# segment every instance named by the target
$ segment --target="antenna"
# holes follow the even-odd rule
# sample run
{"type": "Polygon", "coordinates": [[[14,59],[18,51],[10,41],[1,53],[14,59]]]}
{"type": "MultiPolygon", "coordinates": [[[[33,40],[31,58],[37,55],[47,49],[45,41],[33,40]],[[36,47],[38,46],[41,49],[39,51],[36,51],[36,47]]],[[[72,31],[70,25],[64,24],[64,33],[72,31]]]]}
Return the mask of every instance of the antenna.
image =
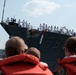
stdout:
{"type": "Polygon", "coordinates": [[[4,13],[5,9],[6,0],[4,0],[3,10],[2,14],[2,18],[1,22],[3,22],[4,13]]]}

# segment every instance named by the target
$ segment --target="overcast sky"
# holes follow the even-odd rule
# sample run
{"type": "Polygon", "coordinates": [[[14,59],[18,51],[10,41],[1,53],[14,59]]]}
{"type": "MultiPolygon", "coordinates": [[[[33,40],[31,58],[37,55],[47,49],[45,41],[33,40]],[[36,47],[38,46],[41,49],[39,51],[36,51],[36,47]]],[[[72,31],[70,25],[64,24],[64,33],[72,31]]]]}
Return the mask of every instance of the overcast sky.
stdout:
{"type": "MultiPolygon", "coordinates": [[[[23,20],[23,19],[35,27],[38,27],[41,22],[41,24],[46,23],[49,27],[50,25],[62,27],[65,26],[69,29],[74,29],[75,32],[76,30],[76,0],[6,0],[6,5],[5,9],[4,18],[3,17],[4,21],[8,16],[9,18],[14,17],[18,20],[19,19],[23,20]]],[[[0,25],[0,48],[4,48],[5,43],[9,36],[0,25]]],[[[2,17],[3,4],[4,0],[0,0],[0,21],[2,17]]]]}

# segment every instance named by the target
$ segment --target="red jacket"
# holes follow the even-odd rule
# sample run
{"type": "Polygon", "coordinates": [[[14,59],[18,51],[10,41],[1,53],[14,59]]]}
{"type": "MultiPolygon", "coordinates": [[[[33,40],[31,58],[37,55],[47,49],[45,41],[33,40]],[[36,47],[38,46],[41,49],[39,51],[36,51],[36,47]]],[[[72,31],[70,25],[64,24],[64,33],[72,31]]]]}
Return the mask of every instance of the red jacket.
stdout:
{"type": "MultiPolygon", "coordinates": [[[[69,75],[76,75],[76,57],[67,57],[69,58],[64,58],[60,60],[59,58],[58,62],[60,66],[60,68],[63,67],[65,67],[68,74],[69,75]]],[[[58,70],[58,69],[57,68],[57,70],[58,70]]]]}
{"type": "Polygon", "coordinates": [[[48,66],[46,66],[40,63],[38,58],[32,55],[26,54],[19,54],[21,55],[17,55],[6,58],[4,60],[0,61],[0,68],[4,74],[5,75],[53,75],[51,71],[48,69],[48,66]]]}

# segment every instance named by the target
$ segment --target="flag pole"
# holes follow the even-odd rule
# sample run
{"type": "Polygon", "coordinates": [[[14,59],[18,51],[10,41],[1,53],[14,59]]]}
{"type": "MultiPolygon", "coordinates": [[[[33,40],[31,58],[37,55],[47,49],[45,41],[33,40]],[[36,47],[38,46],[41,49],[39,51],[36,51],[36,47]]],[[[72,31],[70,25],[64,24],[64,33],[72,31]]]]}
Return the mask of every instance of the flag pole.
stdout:
{"type": "Polygon", "coordinates": [[[5,8],[6,0],[4,0],[3,9],[2,14],[2,18],[1,22],[3,22],[4,14],[5,8]]]}

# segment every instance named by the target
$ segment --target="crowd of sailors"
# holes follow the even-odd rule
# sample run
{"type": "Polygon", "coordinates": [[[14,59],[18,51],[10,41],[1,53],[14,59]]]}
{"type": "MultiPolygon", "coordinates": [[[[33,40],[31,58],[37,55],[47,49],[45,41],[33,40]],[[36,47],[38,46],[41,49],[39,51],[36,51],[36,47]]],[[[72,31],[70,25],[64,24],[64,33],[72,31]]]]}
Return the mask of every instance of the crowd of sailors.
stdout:
{"type": "Polygon", "coordinates": [[[40,27],[36,28],[33,26],[31,24],[24,20],[22,21],[19,19],[17,22],[16,19],[13,18],[9,19],[9,17],[7,17],[6,22],[7,25],[11,25],[7,23],[11,22],[16,23],[17,23],[17,26],[22,27],[24,27],[28,29],[28,30],[33,29],[35,28],[36,29],[40,31],[44,30],[48,32],[53,32],[63,34],[70,35],[72,35],[70,36],[75,35],[75,33],[73,29],[68,29],[66,26],[62,27],[50,25],[49,27],[48,25],[44,23],[39,25],[39,26],[40,27]]]}

